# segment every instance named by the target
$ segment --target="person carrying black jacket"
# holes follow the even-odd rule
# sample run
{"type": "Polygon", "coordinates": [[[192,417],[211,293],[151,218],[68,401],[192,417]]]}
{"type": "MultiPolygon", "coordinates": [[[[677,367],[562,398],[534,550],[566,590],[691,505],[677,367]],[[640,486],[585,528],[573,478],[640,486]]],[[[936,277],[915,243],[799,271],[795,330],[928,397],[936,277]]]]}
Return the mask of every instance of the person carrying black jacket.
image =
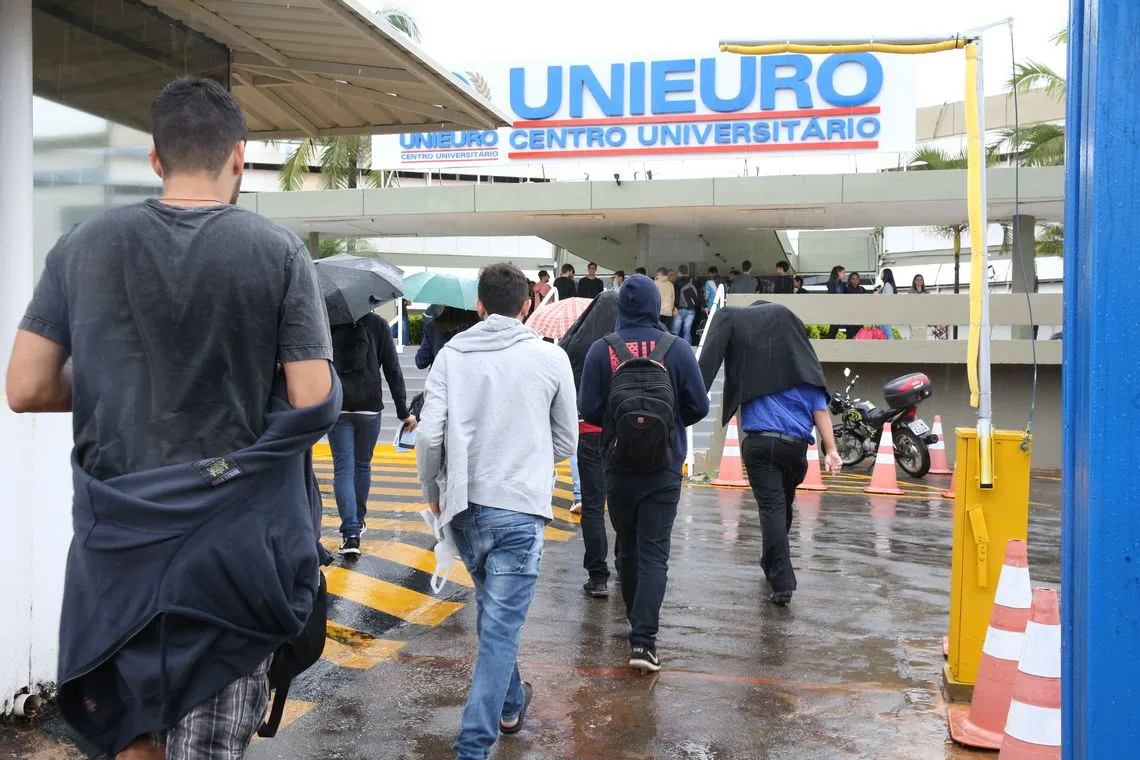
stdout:
{"type": "Polygon", "coordinates": [[[371,482],[373,453],[381,430],[379,413],[384,409],[380,374],[382,370],[404,430],[413,431],[419,422],[408,410],[404,378],[388,322],[374,313],[368,313],[353,325],[337,325],[332,328],[334,365],[345,389],[344,409],[328,435],[334,466],[334,494],[341,522],[342,543],[339,552],[342,556],[360,556],[360,533],[364,527],[371,482]]]}

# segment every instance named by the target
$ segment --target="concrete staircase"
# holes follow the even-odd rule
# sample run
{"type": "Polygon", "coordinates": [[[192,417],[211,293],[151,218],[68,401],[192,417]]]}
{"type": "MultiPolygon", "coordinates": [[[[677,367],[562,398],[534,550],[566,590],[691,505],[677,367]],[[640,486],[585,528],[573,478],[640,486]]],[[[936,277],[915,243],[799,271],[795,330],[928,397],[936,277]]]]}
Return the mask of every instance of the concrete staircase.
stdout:
{"type": "MultiPolygon", "coordinates": [[[[716,427],[715,421],[719,413],[723,388],[723,369],[714,382],[711,392],[711,410],[709,415],[693,428],[694,451],[701,453],[708,451],[711,438],[716,427]]],[[[400,362],[404,377],[409,402],[415,395],[423,390],[428,371],[416,368],[414,360],[418,346],[405,346],[400,362]]],[[[385,383],[384,395],[385,409],[382,421],[384,431],[393,430],[393,432],[382,434],[380,444],[390,443],[394,434],[394,413],[389,392],[385,383]]]]}

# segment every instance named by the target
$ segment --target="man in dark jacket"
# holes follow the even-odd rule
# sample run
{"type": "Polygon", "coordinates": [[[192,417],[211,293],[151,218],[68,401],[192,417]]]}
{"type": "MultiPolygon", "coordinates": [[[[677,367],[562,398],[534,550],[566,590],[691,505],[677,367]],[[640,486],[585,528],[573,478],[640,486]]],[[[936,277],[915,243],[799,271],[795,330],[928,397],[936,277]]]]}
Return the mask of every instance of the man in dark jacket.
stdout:
{"type": "Polygon", "coordinates": [[[565,264],[562,268],[560,277],[554,280],[553,287],[557,290],[559,300],[563,300],[577,296],[577,287],[575,279],[575,271],[573,266],[569,264],[565,264]]]}
{"type": "Polygon", "coordinates": [[[328,319],[311,260],[302,242],[291,232],[235,204],[245,163],[247,124],[236,100],[212,79],[183,78],[170,83],[152,104],[152,165],[163,183],[163,197],[106,211],[65,234],[52,249],[15,341],[7,379],[8,403],[15,412],[73,412],[76,524],[95,487],[124,491],[128,482],[149,481],[137,501],[135,546],[113,533],[131,517],[113,518],[102,544],[83,531],[73,540],[72,559],[98,547],[98,567],[70,559],[64,583],[65,613],[60,625],[60,690],[73,679],[112,669],[103,691],[75,694],[78,711],[66,713],[79,730],[111,754],[172,760],[209,760],[240,757],[266,711],[268,655],[284,635],[268,597],[288,591],[279,582],[309,589],[294,611],[294,623],[309,616],[317,583],[317,532],[312,524],[287,534],[269,519],[236,522],[233,531],[195,530],[189,519],[203,504],[237,488],[248,515],[270,515],[274,506],[305,508],[310,495],[297,460],[289,480],[250,476],[236,453],[272,436],[270,401],[280,363],[288,402],[305,419],[311,439],[302,438],[301,455],[336,419],[328,319]],[[140,553],[163,572],[161,581],[202,603],[240,601],[211,610],[215,621],[256,616],[258,625],[186,636],[177,618],[137,616],[149,606],[187,600],[154,597],[156,575],[136,561],[140,553]],[[253,563],[271,549],[305,551],[308,560],[275,563],[280,579],[238,570],[201,579],[182,550],[193,535],[197,557],[234,570],[234,554],[253,563]],[[83,603],[92,588],[114,595],[106,605],[83,603]],[[147,626],[110,630],[122,622],[149,621],[147,626]],[[155,747],[155,733],[165,733],[166,748],[155,747]]]}
{"type": "Polygon", "coordinates": [[[807,470],[806,451],[812,440],[813,427],[819,432],[828,471],[836,475],[841,469],[827,405],[826,379],[801,320],[783,305],[759,301],[747,308],[731,307],[719,311],[711,322],[699,365],[707,388],[711,387],[723,361],[726,365],[722,422],[725,426],[741,408],[740,426],[746,436],[742,446],[743,459],[758,506],[763,537],[762,569],[773,590],[769,600],[778,605],[788,605],[796,586],[788,539],[796,487],[803,481],[807,470]]]}
{"type": "MultiPolygon", "coordinates": [[[[655,472],[632,472],[607,464],[607,492],[610,515],[619,548],[620,579],[630,627],[630,667],[645,673],[661,669],[655,646],[660,612],[666,585],[671,532],[680,496],[683,463],[687,453],[685,428],[703,419],[709,411],[708,397],[691,347],[676,339],[663,359],[675,398],[672,457],[666,469],[655,472]]],[[[636,275],[628,279],[619,293],[616,333],[634,356],[649,357],[657,343],[667,337],[660,324],[660,298],[658,286],[646,276],[636,275]]],[[[612,376],[618,365],[618,358],[604,338],[590,347],[583,369],[578,398],[579,413],[586,422],[602,428],[602,452],[609,452],[615,436],[612,420],[608,420],[606,412],[612,376]]]]}
{"type": "Polygon", "coordinates": [[[776,269],[777,275],[775,279],[772,292],[775,294],[792,294],[794,291],[794,285],[791,276],[789,275],[790,267],[787,261],[781,261],[776,264],[776,269]]]}
{"type": "Polygon", "coordinates": [[[414,430],[418,422],[408,409],[405,384],[395,344],[386,320],[374,313],[368,313],[353,325],[338,325],[333,328],[334,365],[344,388],[343,410],[328,436],[334,464],[334,494],[341,522],[342,543],[339,552],[342,556],[360,556],[360,533],[364,528],[372,476],[372,457],[381,430],[380,413],[383,409],[383,395],[380,380],[381,370],[387,383],[397,414],[405,430],[414,430]]]}
{"type": "Polygon", "coordinates": [[[576,292],[577,297],[587,298],[591,299],[595,298],[605,290],[605,283],[596,276],[597,270],[597,264],[590,262],[587,267],[587,276],[578,282],[576,292]]]}

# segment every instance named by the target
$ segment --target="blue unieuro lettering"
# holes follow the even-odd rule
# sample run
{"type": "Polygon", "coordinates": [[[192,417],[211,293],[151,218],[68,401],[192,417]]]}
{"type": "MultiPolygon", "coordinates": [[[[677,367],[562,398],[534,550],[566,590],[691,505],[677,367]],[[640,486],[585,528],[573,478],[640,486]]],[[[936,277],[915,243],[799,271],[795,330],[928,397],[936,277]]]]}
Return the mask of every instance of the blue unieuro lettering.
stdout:
{"type": "Polygon", "coordinates": [[[526,130],[518,129],[511,131],[509,139],[511,147],[517,150],[524,150],[527,148],[526,135],[526,130]]]}
{"type": "Polygon", "coordinates": [[[716,93],[716,72],[717,58],[706,58],[701,60],[700,81],[700,97],[705,106],[715,112],[737,112],[746,108],[753,102],[756,92],[756,67],[754,59],[749,56],[740,56],[740,85],[738,93],[734,97],[723,99],[716,93]]]}
{"type": "Polygon", "coordinates": [[[832,140],[837,138],[841,140],[847,139],[847,134],[846,123],[843,119],[837,118],[832,118],[827,120],[827,139],[832,140]]]}
{"type": "Polygon", "coordinates": [[[856,126],[859,135],[865,138],[872,138],[877,136],[881,130],[881,125],[878,119],[873,117],[867,117],[859,120],[856,126]]]}
{"type": "Polygon", "coordinates": [[[623,64],[615,63],[610,66],[610,83],[608,93],[590,67],[585,65],[573,65],[569,67],[569,115],[573,118],[581,118],[583,114],[583,95],[585,90],[589,90],[591,96],[598,105],[604,115],[608,117],[618,117],[624,115],[625,76],[623,64]]]}
{"type": "Polygon", "coordinates": [[[646,146],[655,145],[657,142],[659,129],[657,125],[643,125],[638,127],[638,140],[641,145],[646,146]]]}
{"type": "Polygon", "coordinates": [[[646,75],[646,66],[644,62],[634,62],[629,65],[629,114],[634,116],[645,114],[646,99],[645,95],[646,75]]]}
{"type": "Polygon", "coordinates": [[[811,139],[816,139],[821,141],[825,140],[823,129],[819,119],[812,117],[800,137],[801,142],[811,139]]]}
{"type": "Polygon", "coordinates": [[[548,118],[556,114],[561,107],[562,91],[562,68],[558,66],[547,66],[546,99],[542,105],[537,107],[530,107],[526,102],[525,91],[526,69],[521,67],[510,68],[510,102],[512,111],[524,120],[539,120],[548,118]]]}
{"type": "Polygon", "coordinates": [[[757,143],[767,143],[771,138],[771,132],[769,122],[762,121],[754,123],[752,133],[752,142],[757,143]]]}
{"type": "Polygon", "coordinates": [[[627,136],[626,129],[621,127],[609,127],[605,133],[605,139],[607,144],[611,147],[620,147],[626,142],[627,136]]]}
{"type": "Polygon", "coordinates": [[[812,61],[805,55],[795,54],[763,55],[760,60],[761,69],[760,76],[760,109],[773,111],[776,107],[776,94],[778,90],[791,90],[796,94],[797,108],[811,108],[813,104],[811,92],[807,80],[812,71],[812,61]],[[781,68],[791,68],[795,72],[790,74],[779,74],[781,68]]]}
{"type": "Polygon", "coordinates": [[[864,105],[875,99],[880,94],[883,84],[883,69],[879,59],[870,53],[832,54],[821,63],[817,73],[816,82],[817,89],[822,100],[836,107],[855,107],[864,105]],[[866,81],[861,92],[849,95],[840,94],[834,87],[835,74],[840,67],[848,64],[859,65],[865,71],[866,81]]]}
{"type": "Polygon", "coordinates": [[[696,67],[696,59],[680,59],[678,60],[654,61],[651,65],[651,112],[655,114],[692,113],[696,110],[695,100],[690,98],[671,100],[667,97],[671,93],[691,93],[695,89],[692,76],[669,80],[669,74],[680,73],[692,74],[696,67]]]}

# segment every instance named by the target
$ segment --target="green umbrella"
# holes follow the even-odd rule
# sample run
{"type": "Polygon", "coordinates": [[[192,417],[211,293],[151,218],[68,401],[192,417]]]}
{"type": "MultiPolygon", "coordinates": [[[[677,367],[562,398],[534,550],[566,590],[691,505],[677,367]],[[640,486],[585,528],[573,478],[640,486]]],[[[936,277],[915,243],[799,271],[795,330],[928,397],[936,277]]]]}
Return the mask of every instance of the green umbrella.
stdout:
{"type": "Polygon", "coordinates": [[[462,278],[454,275],[423,272],[407,276],[403,281],[404,297],[418,303],[438,304],[466,310],[475,310],[477,297],[477,280],[468,278],[462,278]]]}

